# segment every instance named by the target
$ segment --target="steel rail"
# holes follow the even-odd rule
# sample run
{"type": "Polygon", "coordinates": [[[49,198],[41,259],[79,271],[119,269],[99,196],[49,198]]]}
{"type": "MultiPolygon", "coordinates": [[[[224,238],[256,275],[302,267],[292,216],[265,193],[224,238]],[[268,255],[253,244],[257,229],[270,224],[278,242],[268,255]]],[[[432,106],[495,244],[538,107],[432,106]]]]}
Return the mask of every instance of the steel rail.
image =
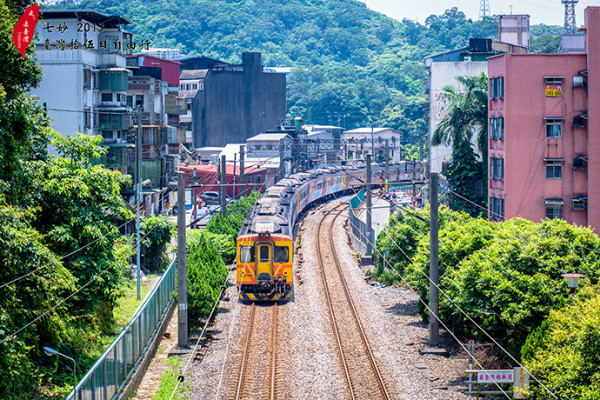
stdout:
{"type": "Polygon", "coordinates": [[[248,329],[243,357],[241,365],[240,373],[237,390],[236,396],[236,400],[240,399],[241,392],[244,376],[250,340],[253,329],[255,313],[255,309],[256,307],[254,302],[251,306],[250,317],[248,327],[248,329]]]}
{"type": "Polygon", "coordinates": [[[276,373],[275,375],[276,369],[276,354],[277,332],[277,323],[278,305],[276,302],[273,306],[273,322],[272,327],[273,325],[272,338],[272,355],[271,378],[271,400],[275,400],[275,391],[276,373]]]}
{"type": "MultiPolygon", "coordinates": [[[[338,258],[333,239],[333,229],[336,220],[343,210],[339,210],[335,216],[333,221],[329,229],[329,241],[336,266],[345,290],[345,294],[352,311],[355,320],[359,328],[363,342],[367,350],[371,364],[377,376],[380,388],[386,399],[389,400],[390,398],[381,374],[377,366],[371,349],[366,336],[350,294],[347,284],[342,271],[341,265],[338,258]]],[[[334,209],[330,212],[336,211],[334,209]]]]}

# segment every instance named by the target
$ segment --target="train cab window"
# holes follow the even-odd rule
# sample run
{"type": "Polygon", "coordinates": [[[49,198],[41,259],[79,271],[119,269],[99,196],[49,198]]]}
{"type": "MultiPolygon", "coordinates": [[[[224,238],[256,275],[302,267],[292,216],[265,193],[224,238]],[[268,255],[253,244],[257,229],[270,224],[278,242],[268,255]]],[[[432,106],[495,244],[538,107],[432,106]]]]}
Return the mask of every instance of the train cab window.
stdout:
{"type": "Polygon", "coordinates": [[[288,263],[289,261],[289,248],[286,246],[275,246],[275,252],[274,250],[275,255],[274,260],[277,263],[288,263]]]}
{"type": "Polygon", "coordinates": [[[269,252],[270,246],[268,245],[260,245],[259,248],[259,254],[260,262],[266,262],[270,261],[270,250],[269,252]]]}
{"type": "Polygon", "coordinates": [[[252,246],[240,246],[240,262],[243,263],[250,263],[254,262],[254,247],[252,246]]]}

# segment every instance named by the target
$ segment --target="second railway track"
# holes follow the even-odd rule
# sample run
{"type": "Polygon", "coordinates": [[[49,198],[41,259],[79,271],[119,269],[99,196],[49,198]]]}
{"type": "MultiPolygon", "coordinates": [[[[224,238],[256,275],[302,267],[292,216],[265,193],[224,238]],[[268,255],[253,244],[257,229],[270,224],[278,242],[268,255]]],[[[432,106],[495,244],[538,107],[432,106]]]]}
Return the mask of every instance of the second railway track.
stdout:
{"type": "Polygon", "coordinates": [[[390,399],[384,380],[379,370],[352,299],[349,288],[346,283],[340,263],[337,256],[333,239],[333,228],[336,219],[342,211],[337,208],[326,213],[319,225],[317,232],[317,252],[333,329],[338,347],[340,358],[350,395],[352,399],[390,399]]]}

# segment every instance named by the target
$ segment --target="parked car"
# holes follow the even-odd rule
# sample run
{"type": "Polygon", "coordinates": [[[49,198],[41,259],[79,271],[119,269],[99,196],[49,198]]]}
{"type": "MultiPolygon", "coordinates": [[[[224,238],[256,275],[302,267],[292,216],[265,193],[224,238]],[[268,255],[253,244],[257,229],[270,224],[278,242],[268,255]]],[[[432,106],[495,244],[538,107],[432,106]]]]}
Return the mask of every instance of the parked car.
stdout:
{"type": "Polygon", "coordinates": [[[216,205],[220,203],[219,193],[215,191],[208,191],[203,193],[200,197],[207,205],[216,205]]]}

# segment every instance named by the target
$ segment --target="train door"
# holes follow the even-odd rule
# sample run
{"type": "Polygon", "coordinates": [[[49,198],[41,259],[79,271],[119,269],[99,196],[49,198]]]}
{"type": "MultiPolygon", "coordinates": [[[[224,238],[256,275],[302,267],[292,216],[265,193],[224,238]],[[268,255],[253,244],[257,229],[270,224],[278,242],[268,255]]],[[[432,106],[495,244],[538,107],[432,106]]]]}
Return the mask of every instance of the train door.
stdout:
{"type": "Polygon", "coordinates": [[[257,281],[262,282],[266,281],[271,282],[273,277],[272,248],[272,243],[259,242],[257,245],[257,255],[258,255],[256,263],[256,277],[257,281]]]}

